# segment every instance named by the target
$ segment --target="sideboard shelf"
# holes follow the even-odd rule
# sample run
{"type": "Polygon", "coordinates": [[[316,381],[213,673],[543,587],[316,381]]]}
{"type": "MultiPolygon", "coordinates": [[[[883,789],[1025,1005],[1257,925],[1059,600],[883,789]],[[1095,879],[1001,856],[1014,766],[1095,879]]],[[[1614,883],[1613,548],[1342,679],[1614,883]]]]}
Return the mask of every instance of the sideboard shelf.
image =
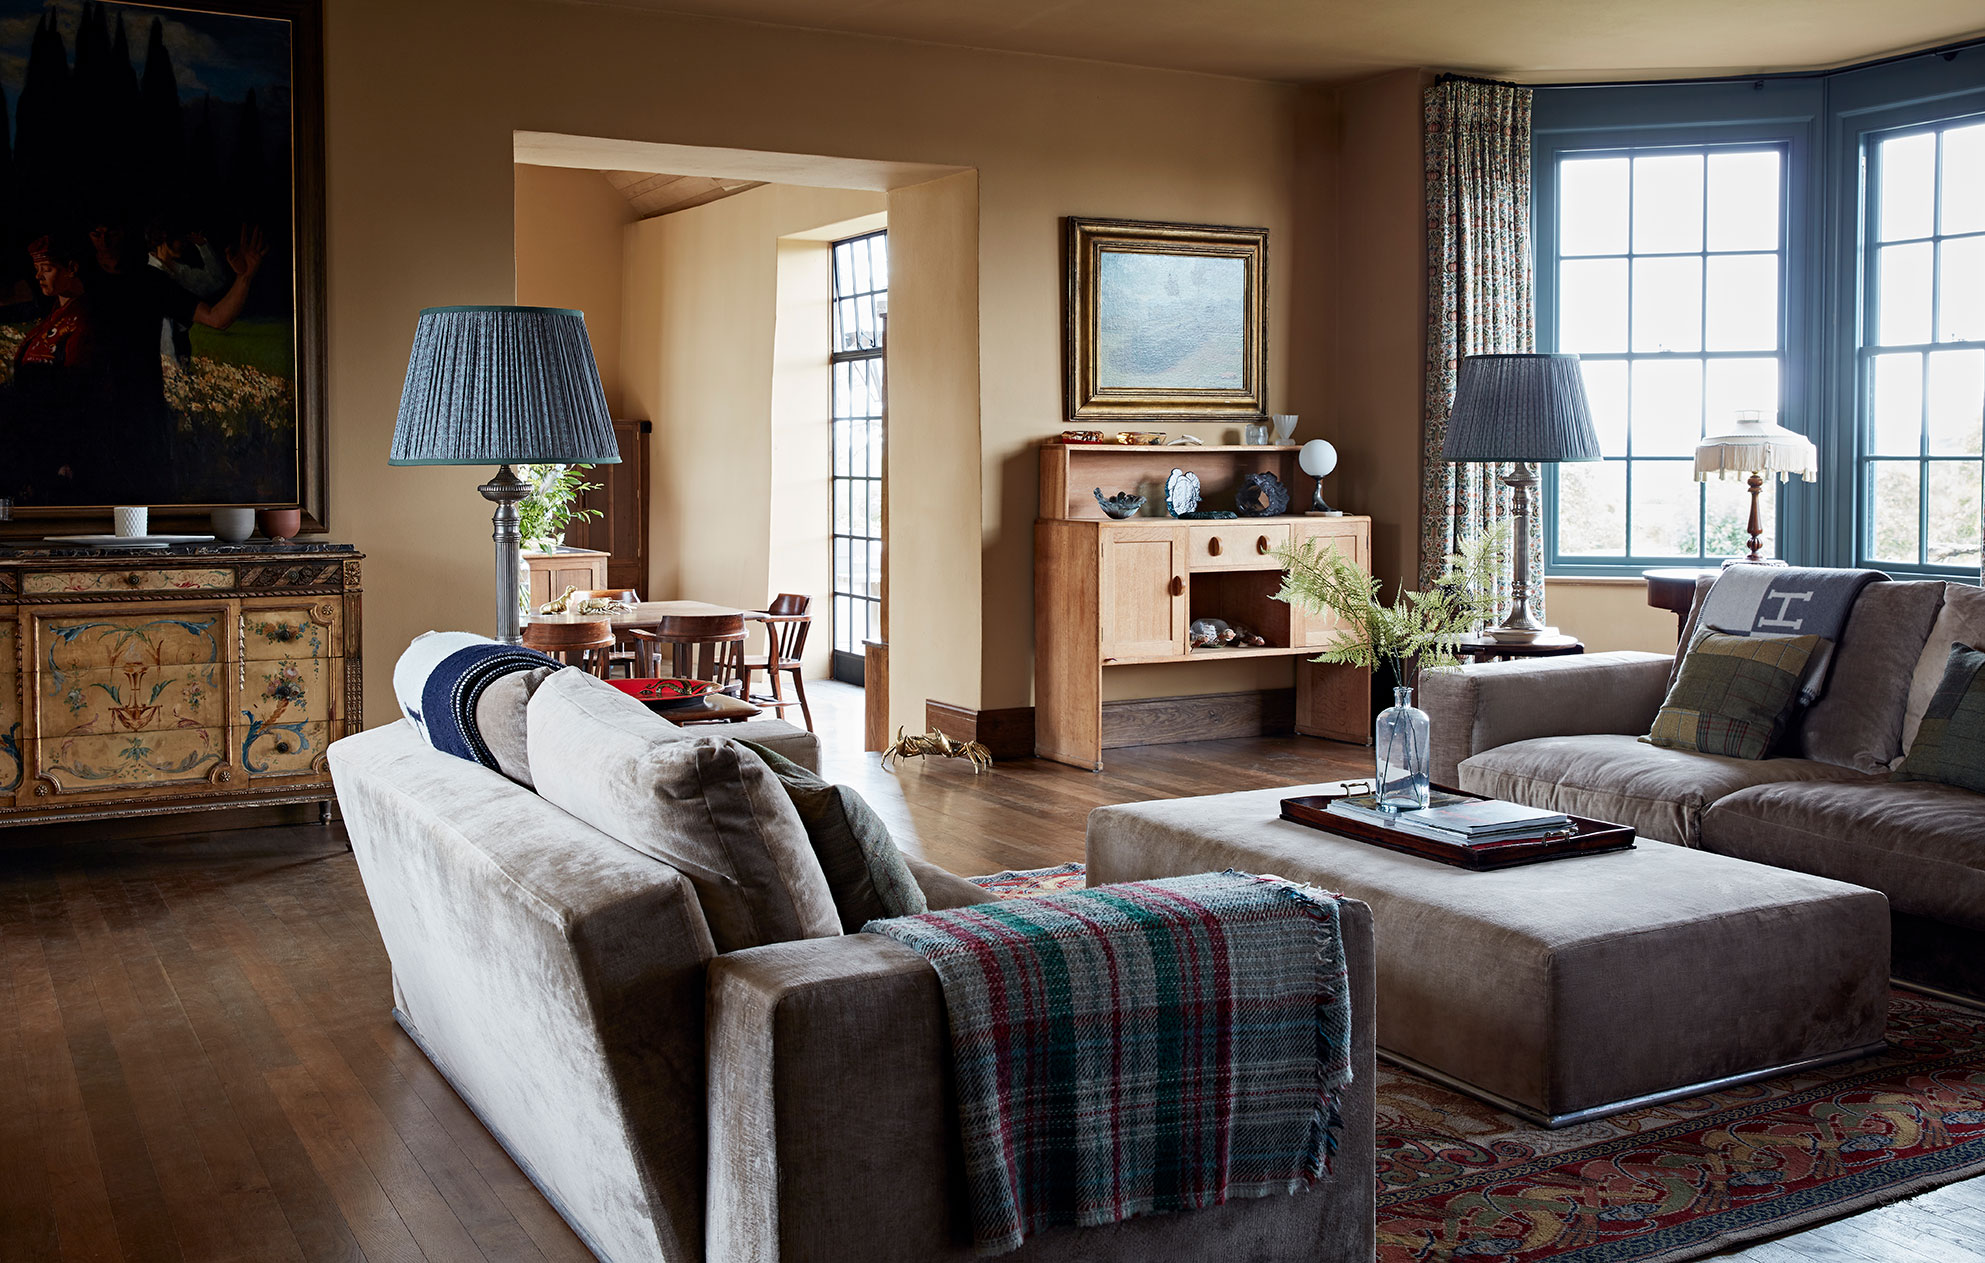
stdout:
{"type": "MultiPolygon", "coordinates": [[[[1107,519],[1093,491],[1146,494],[1148,514],[1162,502],[1162,482],[1173,468],[1185,469],[1201,478],[1203,505],[1230,505],[1245,475],[1273,471],[1297,496],[1296,446],[1155,447],[1053,444],[1041,447],[1041,515],[1035,527],[1036,641],[1036,752],[1041,757],[1100,771],[1103,754],[1103,679],[1108,668],[1235,660],[1313,657],[1338,642],[1344,632],[1335,617],[1310,615],[1276,599],[1284,575],[1273,551],[1292,542],[1315,539],[1369,568],[1371,522],[1367,517],[1300,514],[1222,519],[1179,519],[1162,516],[1107,519]],[[1199,617],[1246,625],[1269,641],[1260,647],[1191,649],[1187,629],[1199,617]]],[[[1297,731],[1311,735],[1363,742],[1369,731],[1369,672],[1301,661],[1297,668],[1297,731]]]]}

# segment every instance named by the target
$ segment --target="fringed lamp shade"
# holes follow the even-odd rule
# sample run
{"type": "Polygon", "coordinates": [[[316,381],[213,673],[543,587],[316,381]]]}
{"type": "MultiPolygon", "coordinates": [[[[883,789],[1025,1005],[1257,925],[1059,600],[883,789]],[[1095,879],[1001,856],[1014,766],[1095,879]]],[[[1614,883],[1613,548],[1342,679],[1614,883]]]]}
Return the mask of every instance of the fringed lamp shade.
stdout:
{"type": "Polygon", "coordinates": [[[1592,422],[1577,355],[1565,354],[1488,354],[1465,356],[1459,367],[1455,400],[1450,415],[1441,459],[1452,462],[1551,462],[1600,460],[1603,456],[1592,422]]]}
{"type": "Polygon", "coordinates": [[[611,420],[581,312],[568,309],[507,306],[431,307],[420,312],[389,461],[393,464],[602,464],[620,461],[611,420]]]}
{"type": "Polygon", "coordinates": [[[1796,476],[1810,482],[1817,479],[1817,452],[1814,444],[1805,437],[1773,423],[1763,422],[1758,411],[1739,412],[1738,419],[1728,432],[1706,438],[1695,449],[1695,480],[1704,481],[1713,474],[1723,479],[1732,474],[1745,475],[1777,476],[1780,482],[1796,476]]]}

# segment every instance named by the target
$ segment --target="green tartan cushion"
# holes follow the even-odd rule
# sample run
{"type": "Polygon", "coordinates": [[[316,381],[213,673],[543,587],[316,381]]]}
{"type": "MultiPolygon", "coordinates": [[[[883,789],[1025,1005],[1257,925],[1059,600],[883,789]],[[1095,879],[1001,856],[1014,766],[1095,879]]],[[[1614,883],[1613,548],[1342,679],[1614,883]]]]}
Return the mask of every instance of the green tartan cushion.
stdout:
{"type": "Polygon", "coordinates": [[[1698,638],[1689,650],[1648,735],[1641,740],[1657,746],[1751,759],[1764,758],[1798,697],[1805,666],[1823,641],[1819,636],[1733,635],[1711,630],[1698,638]]]}
{"type": "Polygon", "coordinates": [[[1916,737],[1900,769],[1893,774],[1894,781],[1932,780],[1985,794],[1985,653],[1961,643],[1952,643],[1945,672],[1929,704],[1916,737]]]}

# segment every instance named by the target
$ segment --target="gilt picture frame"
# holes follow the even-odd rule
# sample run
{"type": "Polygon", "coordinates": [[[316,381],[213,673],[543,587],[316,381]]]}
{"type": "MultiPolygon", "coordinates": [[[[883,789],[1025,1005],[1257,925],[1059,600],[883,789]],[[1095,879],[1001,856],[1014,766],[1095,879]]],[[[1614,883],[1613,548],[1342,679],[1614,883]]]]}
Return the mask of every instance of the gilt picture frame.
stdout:
{"type": "Polygon", "coordinates": [[[1068,419],[1239,422],[1263,419],[1267,413],[1267,229],[1068,217],[1065,222],[1064,354],[1068,419]]]}
{"type": "Polygon", "coordinates": [[[0,521],[0,540],[107,529],[115,505],[149,505],[153,531],[203,533],[215,507],[299,508],[305,532],[327,527],[325,227],[321,0],[175,0],[153,4],[71,0],[0,0],[0,91],[13,124],[8,155],[12,178],[0,202],[0,432],[11,458],[0,472],[0,495],[13,498],[12,520],[0,521]]]}

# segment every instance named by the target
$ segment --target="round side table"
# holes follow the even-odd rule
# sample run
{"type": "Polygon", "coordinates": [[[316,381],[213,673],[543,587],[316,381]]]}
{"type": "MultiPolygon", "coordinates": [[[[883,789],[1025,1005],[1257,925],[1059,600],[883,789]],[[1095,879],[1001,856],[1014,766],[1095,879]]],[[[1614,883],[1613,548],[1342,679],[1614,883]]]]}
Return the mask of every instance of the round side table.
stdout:
{"type": "Polygon", "coordinates": [[[1584,654],[1584,646],[1577,638],[1568,635],[1553,634],[1540,636],[1528,642],[1503,642],[1484,637],[1459,639],[1454,645],[1458,656],[1476,663],[1503,660],[1584,654]]]}

